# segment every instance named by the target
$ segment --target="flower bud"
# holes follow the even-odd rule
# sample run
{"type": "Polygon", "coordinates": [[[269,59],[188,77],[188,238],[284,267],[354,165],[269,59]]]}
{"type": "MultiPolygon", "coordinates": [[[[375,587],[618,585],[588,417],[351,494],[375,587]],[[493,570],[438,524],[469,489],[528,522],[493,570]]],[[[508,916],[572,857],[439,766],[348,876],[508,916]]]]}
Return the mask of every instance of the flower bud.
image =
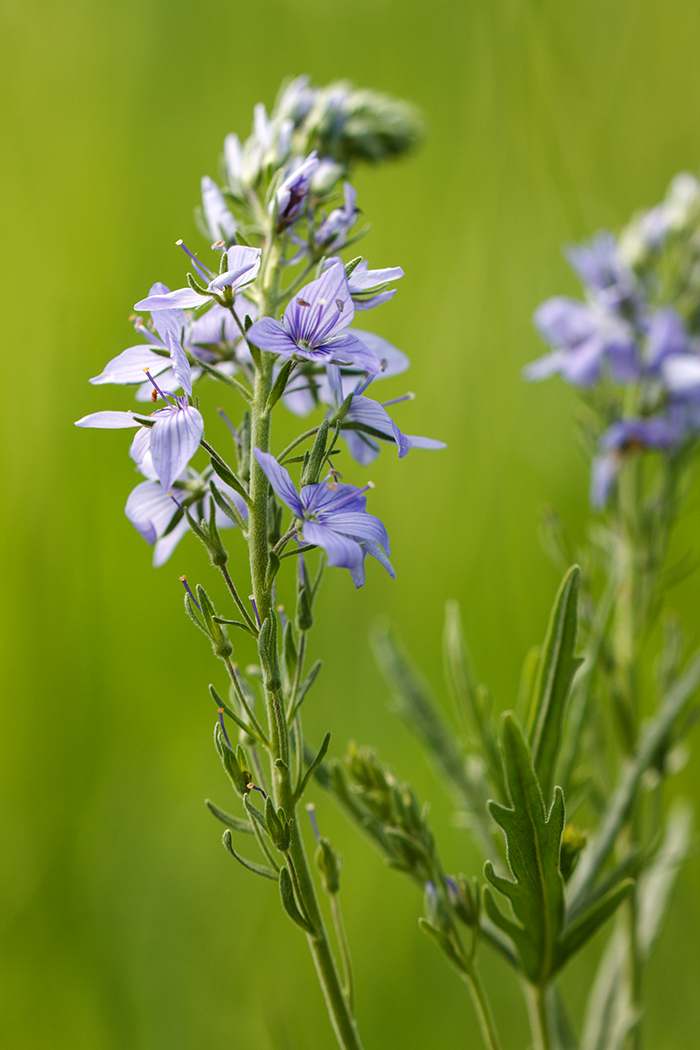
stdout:
{"type": "Polygon", "coordinates": [[[320,874],[324,890],[330,896],[337,894],[340,888],[340,872],[343,860],[326,837],[320,837],[314,858],[315,864],[320,874]]]}
{"type": "Polygon", "coordinates": [[[560,864],[560,869],[565,882],[570,877],[578,861],[579,856],[587,843],[587,834],[574,825],[567,823],[564,828],[561,841],[560,864]]]}

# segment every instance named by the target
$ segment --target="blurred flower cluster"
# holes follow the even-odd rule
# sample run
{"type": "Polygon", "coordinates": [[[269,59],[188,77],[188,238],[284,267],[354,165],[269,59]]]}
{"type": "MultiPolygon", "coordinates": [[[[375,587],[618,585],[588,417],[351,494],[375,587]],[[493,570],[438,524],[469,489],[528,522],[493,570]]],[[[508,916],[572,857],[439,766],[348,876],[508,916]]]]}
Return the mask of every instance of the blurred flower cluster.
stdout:
{"type": "Polygon", "coordinates": [[[567,259],[584,286],[584,300],[558,296],[545,301],[535,312],[535,325],[553,351],[526,367],[525,374],[532,381],[558,374],[579,388],[596,411],[597,448],[592,467],[591,500],[594,507],[603,507],[614,491],[622,465],[631,457],[647,451],[657,452],[669,461],[680,456],[700,435],[700,183],[692,174],[682,173],[674,178],[663,202],[637,215],[618,237],[607,231],[599,232],[589,243],[566,250],[567,259]]]}

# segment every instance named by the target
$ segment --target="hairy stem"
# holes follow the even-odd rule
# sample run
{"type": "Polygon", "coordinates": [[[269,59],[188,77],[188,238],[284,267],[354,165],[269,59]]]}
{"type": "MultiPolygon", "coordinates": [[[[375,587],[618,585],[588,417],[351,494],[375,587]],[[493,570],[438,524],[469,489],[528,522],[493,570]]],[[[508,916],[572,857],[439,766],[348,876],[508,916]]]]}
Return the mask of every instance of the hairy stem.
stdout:
{"type": "MultiPolygon", "coordinates": [[[[330,946],[299,826],[289,762],[290,749],[289,732],[280,689],[269,685],[265,691],[269,727],[272,791],[275,806],[283,808],[288,818],[294,818],[288,858],[299,903],[313,930],[307,938],[337,1039],[342,1050],[362,1050],[354,1019],[347,1001],[330,946]]],[[[269,484],[253,453],[251,459],[248,530],[251,578],[254,596],[261,622],[274,615],[272,585],[268,580],[269,547],[268,536],[268,504],[269,484]]],[[[251,408],[251,447],[270,452],[270,411],[268,401],[273,382],[274,354],[261,352],[256,360],[254,392],[251,408]]],[[[278,307],[280,256],[279,244],[272,238],[267,246],[263,280],[261,316],[275,316],[278,307]]]]}
{"type": "Polygon", "coordinates": [[[500,1050],[501,1046],[490,1004],[484,987],[476,967],[472,964],[468,970],[463,971],[463,976],[468,986],[477,1014],[485,1047],[489,1050],[500,1050]]]}
{"type": "Polygon", "coordinates": [[[526,993],[533,1043],[533,1050],[550,1050],[551,1044],[549,1026],[546,1005],[546,989],[541,986],[534,986],[527,984],[526,993]]]}

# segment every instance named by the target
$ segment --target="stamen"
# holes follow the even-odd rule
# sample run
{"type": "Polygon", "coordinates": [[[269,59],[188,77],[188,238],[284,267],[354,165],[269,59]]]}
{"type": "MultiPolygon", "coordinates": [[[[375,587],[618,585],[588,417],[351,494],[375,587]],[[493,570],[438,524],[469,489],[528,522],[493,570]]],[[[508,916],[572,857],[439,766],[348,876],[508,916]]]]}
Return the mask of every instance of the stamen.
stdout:
{"type": "MultiPolygon", "coordinates": [[[[374,483],[370,481],[362,488],[353,492],[348,493],[339,500],[333,504],[333,511],[334,513],[337,509],[358,496],[375,487],[374,483]]],[[[327,488],[335,489],[335,486],[331,483],[327,483],[327,488]]]]}
{"type": "Polygon", "coordinates": [[[267,795],[263,789],[257,786],[251,781],[246,784],[246,787],[250,790],[255,790],[261,793],[264,799],[267,799],[267,795]]]}
{"type": "MultiPolygon", "coordinates": [[[[184,575],[179,578],[183,585],[187,593],[194,604],[201,612],[201,607],[194,596],[190,588],[185,575],[184,575]]],[[[171,492],[169,495],[174,499],[171,492]]],[[[175,500],[176,504],[178,502],[175,500]]]]}
{"type": "Polygon", "coordinates": [[[281,604],[277,606],[277,610],[279,615],[283,632],[286,628],[287,620],[285,613],[284,606],[281,604]]]}
{"type": "Polygon", "coordinates": [[[316,842],[319,843],[321,837],[315,813],[315,807],[314,803],[307,803],[306,808],[313,831],[316,842]]]}
{"type": "Polygon", "coordinates": [[[211,247],[212,250],[222,250],[225,246],[226,241],[222,240],[218,240],[212,244],[211,247]]]}
{"type": "Polygon", "coordinates": [[[258,626],[261,626],[261,622],[256,603],[254,594],[250,594],[248,597],[252,604],[253,609],[257,622],[258,626]]]}
{"type": "Polygon", "coordinates": [[[192,261],[195,268],[200,277],[207,282],[207,283],[213,279],[215,275],[211,270],[198,260],[196,256],[187,248],[182,239],[179,239],[176,243],[176,245],[182,248],[192,261]]]}
{"type": "Polygon", "coordinates": [[[223,717],[224,712],[224,708],[218,708],[218,712],[219,722],[226,742],[230,750],[233,751],[234,749],[231,744],[230,740],[227,733],[223,717]]]}
{"type": "Polygon", "coordinates": [[[382,407],[387,407],[408,400],[414,400],[416,395],[412,392],[409,392],[404,395],[381,403],[382,407]]]}
{"type": "Polygon", "coordinates": [[[142,369],[153,386],[155,391],[170,407],[175,407],[175,400],[172,396],[165,393],[160,389],[147,368],[142,369]]]}

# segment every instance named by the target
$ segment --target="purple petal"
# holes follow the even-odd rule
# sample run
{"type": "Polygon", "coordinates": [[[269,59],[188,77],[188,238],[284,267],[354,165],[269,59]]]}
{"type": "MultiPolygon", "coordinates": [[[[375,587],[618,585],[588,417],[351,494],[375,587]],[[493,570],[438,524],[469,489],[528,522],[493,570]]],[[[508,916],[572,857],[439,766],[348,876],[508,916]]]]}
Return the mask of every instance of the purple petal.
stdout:
{"type": "Polygon", "coordinates": [[[198,307],[210,301],[208,297],[200,294],[188,287],[175,290],[166,294],[150,295],[135,304],[134,309],[138,310],[159,311],[167,310],[177,307],[184,309],[198,307]]]}
{"type": "Polygon", "coordinates": [[[392,267],[370,270],[367,260],[363,260],[352,272],[349,279],[351,294],[368,291],[382,284],[397,280],[405,276],[402,267],[392,267]]]}
{"type": "Polygon", "coordinates": [[[431,450],[438,450],[446,448],[447,444],[439,440],[419,436],[405,435],[412,448],[419,448],[431,450]]]}
{"type": "Polygon", "coordinates": [[[664,381],[670,392],[679,394],[700,389],[700,357],[689,354],[674,354],[666,357],[662,364],[662,373],[664,381]]]}
{"type": "Polygon", "coordinates": [[[237,226],[236,221],[229,209],[218,185],[208,176],[202,176],[201,183],[202,205],[204,216],[213,242],[221,240],[229,243],[234,239],[237,226]]]}
{"type": "Polygon", "coordinates": [[[167,536],[163,536],[157,540],[154,550],[153,559],[153,567],[159,567],[167,561],[182,538],[186,534],[189,529],[189,524],[186,518],[183,518],[173,529],[167,536]]]}
{"type": "Polygon", "coordinates": [[[103,371],[98,375],[88,380],[92,385],[99,385],[111,383],[126,384],[141,384],[144,380],[144,371],[147,367],[154,376],[159,374],[171,366],[167,358],[154,353],[147,345],[137,345],[126,349],[107,363],[103,371]]]}
{"type": "Polygon", "coordinates": [[[158,481],[144,481],[137,485],[128,497],[125,508],[125,514],[146,541],[152,546],[165,530],[177,511],[177,507],[174,501],[166,492],[158,481]]]}
{"type": "Polygon", "coordinates": [[[151,429],[150,451],[157,476],[166,491],[170,489],[198,448],[204,429],[203,419],[198,410],[192,407],[164,410],[151,429]]]}
{"type": "Polygon", "coordinates": [[[669,307],[658,310],[651,319],[648,338],[648,361],[652,368],[658,366],[663,359],[672,355],[682,354],[688,347],[688,339],[685,325],[681,317],[675,309],[669,307]]]}
{"type": "Polygon", "coordinates": [[[339,511],[333,514],[319,515],[319,522],[344,535],[360,540],[368,540],[381,545],[390,555],[390,544],[388,535],[384,526],[380,519],[372,515],[362,512],[351,512],[339,511]]]}
{"type": "Polygon", "coordinates": [[[127,411],[116,411],[106,410],[86,415],[74,423],[76,426],[106,429],[121,429],[133,427],[140,427],[141,425],[134,417],[132,413],[127,411]]]}
{"type": "Polygon", "coordinates": [[[596,509],[602,509],[605,505],[613,487],[621,466],[621,458],[616,452],[609,452],[598,456],[593,460],[592,465],[590,496],[591,505],[596,509]]]}
{"type": "Polygon", "coordinates": [[[376,378],[388,378],[402,373],[410,367],[410,361],[406,355],[381,336],[371,332],[353,328],[351,333],[357,336],[374,355],[380,363],[380,371],[376,378]]]}
{"type": "Polygon", "coordinates": [[[587,305],[569,297],[559,296],[548,299],[538,307],[534,314],[534,323],[544,340],[556,348],[563,347],[572,348],[590,337],[599,328],[599,321],[591,308],[587,305]]]}
{"type": "Polygon", "coordinates": [[[359,431],[349,430],[344,430],[341,435],[346,443],[351,456],[362,466],[367,466],[375,460],[379,454],[379,446],[374,439],[365,433],[359,431]]]}
{"type": "Polygon", "coordinates": [[[395,572],[388,558],[377,544],[369,540],[365,544],[365,549],[370,555],[374,557],[380,562],[392,579],[395,579],[395,572]]]}
{"type": "Polygon", "coordinates": [[[363,491],[354,485],[331,482],[325,482],[303,487],[300,494],[300,500],[304,510],[304,517],[308,517],[335,512],[336,508],[339,510],[364,512],[366,508],[366,497],[363,491]]]}
{"type": "Polygon", "coordinates": [[[337,533],[327,526],[313,522],[305,522],[303,528],[303,537],[305,542],[314,544],[321,547],[326,551],[329,566],[348,568],[355,568],[361,565],[363,560],[363,554],[362,549],[358,543],[348,537],[337,533]]]}
{"type": "Polygon", "coordinates": [[[353,320],[354,310],[344,266],[339,261],[323,273],[320,278],[307,284],[292,299],[285,310],[284,319],[285,326],[296,342],[305,344],[310,347],[316,347],[347,327],[353,320]]]}
{"type": "Polygon", "coordinates": [[[257,276],[260,268],[261,250],[250,246],[236,245],[227,250],[227,271],[210,282],[209,288],[213,290],[231,286],[237,288],[241,287],[253,281],[257,276]]]}
{"type": "Polygon", "coordinates": [[[353,367],[361,371],[377,374],[381,371],[381,365],[376,356],[354,332],[349,331],[327,340],[317,349],[316,354],[302,350],[297,351],[299,356],[315,359],[322,354],[327,356],[332,362],[353,367]]]}
{"type": "Polygon", "coordinates": [[[548,378],[557,373],[561,373],[566,355],[564,351],[558,350],[539,358],[525,366],[522,370],[524,378],[529,381],[539,381],[548,378]]]}
{"type": "Polygon", "coordinates": [[[277,462],[274,456],[254,447],[254,453],[257,461],[278,497],[296,516],[303,517],[303,507],[296,489],[287,470],[277,462]]]}
{"type": "Polygon", "coordinates": [[[376,307],[391,300],[396,294],[397,289],[388,289],[372,295],[360,297],[353,293],[353,301],[356,311],[365,311],[376,307]]]}
{"type": "Polygon", "coordinates": [[[149,456],[149,467],[152,466],[150,459],[150,438],[151,428],[145,427],[141,427],[137,431],[133,439],[130,449],[130,456],[141,470],[147,477],[151,474],[149,469],[144,469],[144,464],[147,456],[149,456]]]}
{"type": "Polygon", "coordinates": [[[178,383],[182,387],[186,394],[191,396],[192,392],[192,378],[190,366],[180,341],[169,332],[167,332],[166,341],[172,363],[173,371],[178,383]]]}
{"type": "Polygon", "coordinates": [[[285,329],[280,322],[276,321],[269,317],[265,317],[252,325],[247,334],[248,339],[256,346],[263,350],[288,356],[299,352],[299,347],[292,337],[285,329]]]}

